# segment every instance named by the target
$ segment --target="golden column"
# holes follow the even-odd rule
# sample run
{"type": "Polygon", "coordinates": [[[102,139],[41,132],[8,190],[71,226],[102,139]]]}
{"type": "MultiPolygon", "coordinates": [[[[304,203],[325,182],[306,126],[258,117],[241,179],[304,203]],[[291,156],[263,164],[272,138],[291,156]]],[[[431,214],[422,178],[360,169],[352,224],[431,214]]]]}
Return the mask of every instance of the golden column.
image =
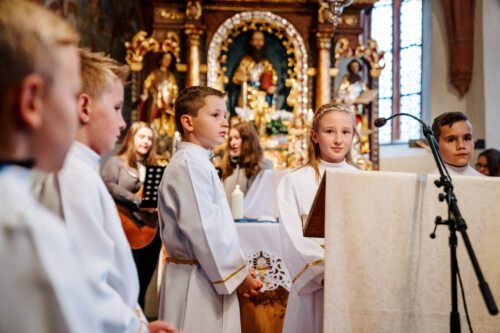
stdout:
{"type": "Polygon", "coordinates": [[[330,61],[331,47],[333,35],[333,32],[329,31],[321,31],[316,33],[316,42],[318,51],[317,54],[316,83],[315,106],[315,110],[322,105],[331,101],[330,84],[330,78],[329,71],[331,63],[330,61]]]}
{"type": "Polygon", "coordinates": [[[188,37],[188,69],[186,83],[186,87],[195,86],[200,84],[200,38],[203,32],[201,29],[193,25],[185,25],[185,32],[188,37]]]}

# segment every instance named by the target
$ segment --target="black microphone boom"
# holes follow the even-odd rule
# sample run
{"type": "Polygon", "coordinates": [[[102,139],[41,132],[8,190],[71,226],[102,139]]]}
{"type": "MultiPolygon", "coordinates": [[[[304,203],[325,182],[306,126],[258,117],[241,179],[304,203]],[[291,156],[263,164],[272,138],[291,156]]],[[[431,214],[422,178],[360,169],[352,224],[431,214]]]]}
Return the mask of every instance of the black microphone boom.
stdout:
{"type": "Polygon", "coordinates": [[[382,117],[383,118],[378,118],[374,121],[374,125],[378,128],[382,127],[383,126],[387,123],[387,119],[386,119],[382,117]]]}
{"type": "Polygon", "coordinates": [[[406,113],[399,113],[391,116],[387,118],[378,118],[374,121],[374,125],[379,128],[383,126],[390,120],[393,118],[401,116],[408,116],[416,120],[423,126],[423,131],[425,136],[427,134],[426,131],[430,131],[431,130],[428,125],[427,125],[420,119],[410,114],[406,113]]]}

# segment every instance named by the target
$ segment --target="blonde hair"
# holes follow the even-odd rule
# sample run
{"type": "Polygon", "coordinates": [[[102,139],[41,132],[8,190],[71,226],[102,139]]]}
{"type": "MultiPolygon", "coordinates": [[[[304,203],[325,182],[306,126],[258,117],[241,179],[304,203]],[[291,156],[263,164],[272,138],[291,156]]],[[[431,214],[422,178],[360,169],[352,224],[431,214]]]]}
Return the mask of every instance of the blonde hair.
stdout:
{"type": "Polygon", "coordinates": [[[134,122],[130,127],[116,155],[121,156],[128,165],[133,168],[137,169],[137,153],[135,147],[134,140],[135,136],[139,129],[143,128],[147,128],[151,130],[153,134],[153,142],[151,147],[149,151],[144,158],[143,163],[147,166],[153,165],[157,165],[157,154],[156,133],[152,127],[148,123],[144,122],[134,122]]]}
{"type": "Polygon", "coordinates": [[[59,47],[72,45],[77,46],[79,41],[79,36],[75,29],[68,22],[41,6],[24,0],[0,0],[0,61],[3,65],[0,77],[0,100],[3,100],[8,90],[17,85],[27,76],[34,73],[40,74],[48,86],[52,85],[53,77],[53,68],[57,65],[55,57],[55,50],[59,47]]]}
{"type": "Polygon", "coordinates": [[[82,86],[82,92],[87,93],[92,98],[99,98],[103,92],[107,90],[110,80],[116,77],[125,85],[130,71],[129,66],[118,62],[103,53],[92,52],[86,49],[80,49],[81,70],[82,86]]]}
{"type": "MultiPolygon", "coordinates": [[[[319,167],[320,157],[320,151],[319,144],[313,141],[313,132],[318,130],[321,119],[327,114],[333,112],[339,112],[348,114],[351,116],[353,123],[354,142],[359,142],[360,136],[355,126],[355,121],[353,113],[345,105],[336,103],[330,103],[322,105],[318,108],[314,115],[311,129],[309,133],[308,140],[307,157],[307,161],[304,167],[311,166],[314,170],[318,181],[320,177],[319,167]]],[[[352,147],[350,147],[345,157],[346,162],[352,165],[354,164],[351,154],[352,147]]]]}

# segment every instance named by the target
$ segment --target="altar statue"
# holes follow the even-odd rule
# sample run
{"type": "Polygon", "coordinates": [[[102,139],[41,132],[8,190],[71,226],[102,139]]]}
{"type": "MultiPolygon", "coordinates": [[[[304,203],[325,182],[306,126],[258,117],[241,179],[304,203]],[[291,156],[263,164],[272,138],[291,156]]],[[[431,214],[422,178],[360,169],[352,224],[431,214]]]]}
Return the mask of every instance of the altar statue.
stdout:
{"type": "Polygon", "coordinates": [[[142,92],[140,99],[141,103],[139,116],[141,120],[152,124],[157,131],[160,137],[166,135],[171,138],[174,134],[175,130],[174,112],[173,107],[178,91],[178,86],[177,81],[172,69],[173,63],[173,55],[167,52],[161,57],[160,66],[149,73],[144,82],[142,92]]]}
{"type": "Polygon", "coordinates": [[[239,107],[247,108],[253,111],[254,120],[256,128],[259,129],[259,133],[262,134],[260,129],[265,128],[266,119],[273,110],[274,100],[274,96],[278,79],[277,72],[270,60],[266,58],[264,54],[265,36],[263,32],[259,31],[254,31],[249,42],[251,53],[242,58],[233,76],[233,83],[241,87],[238,102],[239,107]]]}
{"type": "Polygon", "coordinates": [[[355,105],[357,101],[356,100],[361,94],[364,91],[369,90],[361,75],[359,74],[361,69],[361,63],[355,59],[350,61],[347,65],[347,73],[342,77],[337,94],[337,98],[339,99],[339,102],[348,105],[355,105]]]}
{"type": "Polygon", "coordinates": [[[356,126],[361,136],[359,146],[355,148],[360,155],[369,153],[369,131],[368,116],[364,110],[364,106],[370,103],[376,96],[376,91],[369,89],[361,74],[362,70],[362,64],[357,59],[353,59],[346,65],[347,73],[342,78],[338,89],[336,95],[337,102],[344,104],[350,107],[354,114],[356,119],[356,126]]]}

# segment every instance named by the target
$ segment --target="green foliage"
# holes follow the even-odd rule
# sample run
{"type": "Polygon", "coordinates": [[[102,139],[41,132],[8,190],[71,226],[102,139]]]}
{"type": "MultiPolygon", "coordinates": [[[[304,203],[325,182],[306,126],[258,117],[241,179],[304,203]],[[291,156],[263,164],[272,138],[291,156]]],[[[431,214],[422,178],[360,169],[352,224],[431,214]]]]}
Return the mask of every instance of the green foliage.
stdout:
{"type": "Polygon", "coordinates": [[[284,134],[288,134],[288,129],[280,118],[267,122],[266,127],[266,133],[269,135],[284,134]]]}

